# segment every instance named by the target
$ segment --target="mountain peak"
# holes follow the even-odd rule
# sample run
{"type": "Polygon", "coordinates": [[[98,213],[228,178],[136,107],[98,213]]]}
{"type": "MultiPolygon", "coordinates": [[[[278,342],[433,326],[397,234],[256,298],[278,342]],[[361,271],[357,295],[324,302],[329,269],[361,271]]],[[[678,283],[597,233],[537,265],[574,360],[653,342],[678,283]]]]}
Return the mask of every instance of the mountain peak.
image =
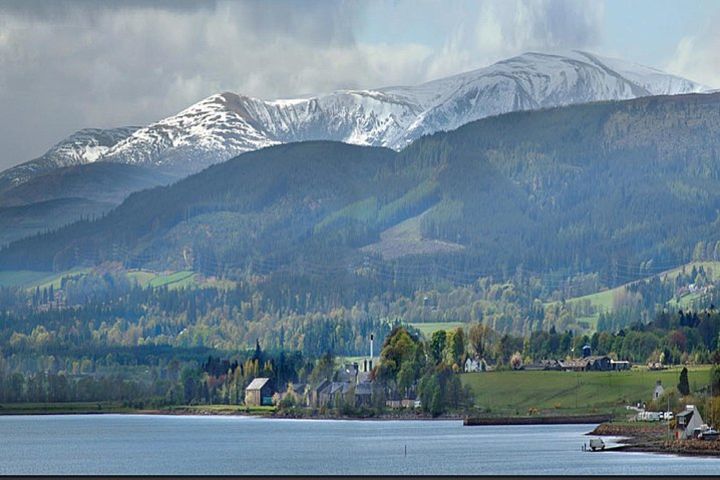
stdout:
{"type": "Polygon", "coordinates": [[[374,89],[339,90],[328,94],[287,99],[263,100],[228,91],[212,95],[173,116],[134,131],[106,148],[91,150],[74,161],[87,163],[100,160],[142,165],[190,173],[245,152],[280,143],[314,140],[332,140],[362,145],[383,146],[399,150],[421,136],[455,128],[471,121],[512,111],[544,108],[586,102],[629,99],[643,96],[706,92],[708,88],[695,82],[648,67],[579,50],[562,52],[527,52],[482,68],[413,86],[399,86],[374,89]]]}

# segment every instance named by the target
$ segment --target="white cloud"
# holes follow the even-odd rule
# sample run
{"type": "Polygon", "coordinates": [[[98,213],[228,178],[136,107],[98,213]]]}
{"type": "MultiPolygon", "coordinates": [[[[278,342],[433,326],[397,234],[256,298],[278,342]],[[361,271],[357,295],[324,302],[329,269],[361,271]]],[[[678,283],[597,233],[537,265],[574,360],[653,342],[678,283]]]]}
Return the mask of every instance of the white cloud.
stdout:
{"type": "Polygon", "coordinates": [[[716,27],[718,18],[711,22],[712,27],[708,26],[695,35],[683,37],[679,42],[673,55],[666,67],[667,71],[693,80],[713,88],[720,88],[720,39],[716,27]]]}
{"type": "Polygon", "coordinates": [[[465,4],[453,13],[456,22],[442,48],[429,63],[428,72],[431,77],[440,77],[461,71],[480,67],[530,50],[547,51],[580,48],[593,48],[599,44],[604,13],[603,3],[597,2],[582,2],[571,0],[492,0],[465,4]]]}

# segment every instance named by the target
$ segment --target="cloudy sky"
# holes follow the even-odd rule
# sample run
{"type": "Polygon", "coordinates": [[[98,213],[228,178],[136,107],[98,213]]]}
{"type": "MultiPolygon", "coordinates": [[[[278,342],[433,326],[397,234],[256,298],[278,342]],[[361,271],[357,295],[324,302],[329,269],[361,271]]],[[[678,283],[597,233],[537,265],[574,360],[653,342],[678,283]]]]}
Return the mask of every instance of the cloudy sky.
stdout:
{"type": "Polygon", "coordinates": [[[430,1],[420,0],[354,1],[246,1],[126,0],[118,3],[95,0],[0,0],[0,169],[34,158],[65,136],[81,128],[146,124],[174,113],[215,92],[229,90],[267,99],[340,89],[416,83],[477,68],[525,51],[553,51],[576,48],[649,65],[720,88],[720,37],[715,28],[720,18],[720,3],[715,0],[674,1],[666,0],[548,0],[430,1]]]}

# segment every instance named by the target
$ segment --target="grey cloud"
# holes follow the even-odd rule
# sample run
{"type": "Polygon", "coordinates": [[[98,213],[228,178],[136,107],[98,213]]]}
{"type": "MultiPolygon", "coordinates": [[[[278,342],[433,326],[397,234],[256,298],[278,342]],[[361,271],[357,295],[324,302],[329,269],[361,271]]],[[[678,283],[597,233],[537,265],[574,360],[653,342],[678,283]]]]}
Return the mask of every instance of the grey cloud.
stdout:
{"type": "Polygon", "coordinates": [[[438,50],[421,43],[365,44],[355,38],[363,15],[363,2],[277,1],[214,2],[156,1],[102,2],[98,0],[8,1],[0,2],[0,147],[0,169],[37,156],[54,143],[78,129],[89,126],[106,127],[148,123],[174,113],[211,94],[225,89],[264,98],[323,92],[339,89],[414,83],[475,68],[527,49],[548,48],[562,43],[581,48],[594,41],[597,31],[597,7],[581,11],[576,3],[564,1],[507,1],[438,3],[394,1],[388,5],[399,10],[422,9],[438,21],[445,41],[438,50]]]}
{"type": "Polygon", "coordinates": [[[56,22],[72,16],[79,10],[83,11],[90,19],[101,13],[109,11],[125,11],[133,9],[157,9],[169,11],[185,11],[190,12],[208,9],[215,9],[217,5],[216,0],[125,0],[116,2],[104,0],[1,0],[0,5],[0,14],[17,16],[30,20],[55,21],[56,22]]]}

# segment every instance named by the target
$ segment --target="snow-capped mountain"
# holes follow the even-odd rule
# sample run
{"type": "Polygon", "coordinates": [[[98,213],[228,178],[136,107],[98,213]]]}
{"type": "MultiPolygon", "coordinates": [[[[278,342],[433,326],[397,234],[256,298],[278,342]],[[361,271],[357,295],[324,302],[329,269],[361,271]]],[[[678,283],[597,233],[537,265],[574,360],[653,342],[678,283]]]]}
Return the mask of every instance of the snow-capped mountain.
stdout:
{"type": "Polygon", "coordinates": [[[575,51],[562,55],[528,53],[473,71],[415,86],[390,87],[373,90],[347,90],[319,96],[284,100],[262,100],[227,92],[210,97],[173,116],[139,130],[110,149],[103,158],[108,161],[171,167],[192,171],[247,151],[279,143],[322,139],[400,149],[418,137],[438,131],[453,129],[474,120],[507,112],[605,100],[619,100],[652,95],[689,93],[706,91],[705,87],[694,82],[650,68],[619,60],[605,58],[583,52],[575,51]]]}
{"type": "Polygon", "coordinates": [[[263,100],[227,92],[211,96],[173,116],[139,129],[85,130],[60,143],[39,160],[9,170],[0,179],[14,169],[16,180],[40,168],[99,160],[155,167],[186,173],[191,173],[244,152],[279,143],[313,140],[329,140],[399,149],[423,135],[455,128],[474,120],[507,112],[605,100],[623,100],[642,96],[704,92],[707,88],[694,82],[640,65],[578,51],[565,54],[526,53],[477,70],[414,86],[403,86],[366,90],[349,90],[297,99],[263,100]],[[97,140],[100,133],[107,136],[107,140],[97,140]]]}
{"type": "Polygon", "coordinates": [[[29,161],[6,170],[0,173],[0,192],[21,184],[38,175],[52,171],[59,168],[92,163],[99,159],[114,145],[121,140],[127,138],[140,127],[120,127],[111,129],[101,129],[89,128],[78,131],[55,145],[39,158],[29,161]]]}

